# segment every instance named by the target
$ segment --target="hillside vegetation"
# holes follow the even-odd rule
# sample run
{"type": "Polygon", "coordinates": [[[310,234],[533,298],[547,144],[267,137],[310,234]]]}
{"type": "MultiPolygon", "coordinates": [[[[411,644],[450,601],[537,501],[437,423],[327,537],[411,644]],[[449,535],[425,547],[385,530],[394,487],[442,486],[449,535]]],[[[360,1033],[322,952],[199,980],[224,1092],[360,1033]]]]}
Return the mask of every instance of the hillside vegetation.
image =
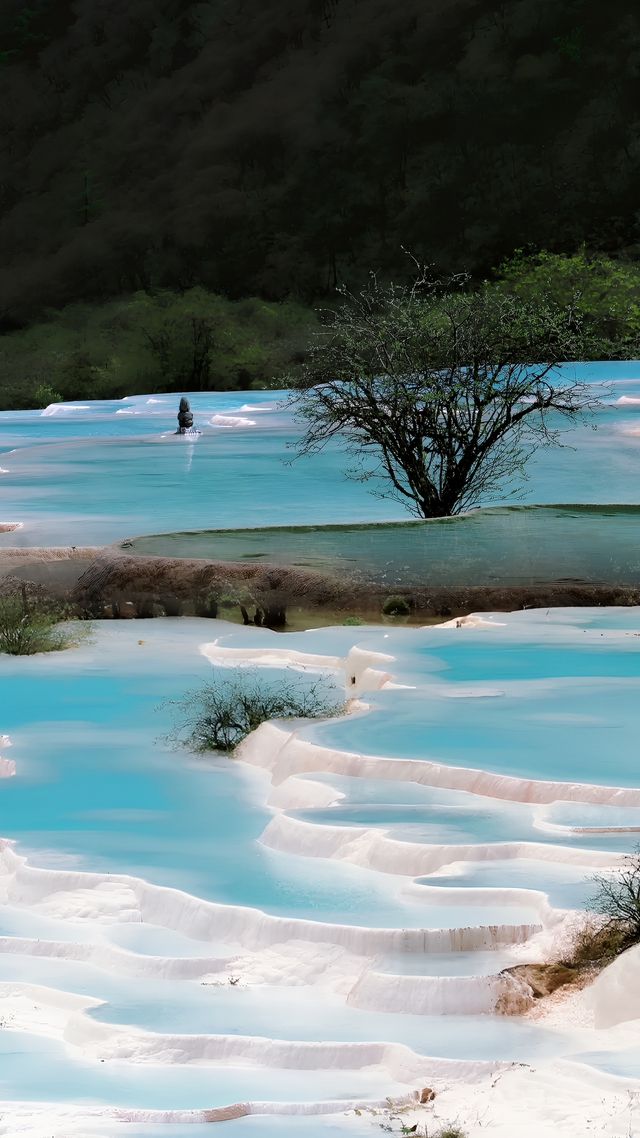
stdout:
{"type": "Polygon", "coordinates": [[[314,322],[314,313],[294,302],[269,302],[254,298],[232,301],[197,287],[179,293],[166,289],[151,294],[142,292],[98,304],[71,304],[30,327],[0,336],[0,409],[42,407],[61,400],[122,398],[126,395],[158,391],[237,390],[274,386],[285,372],[295,373],[314,322]]]}
{"type": "MultiPolygon", "coordinates": [[[[0,409],[42,407],[59,400],[121,398],[125,395],[158,391],[231,390],[284,386],[296,382],[322,325],[313,309],[291,300],[278,302],[254,298],[232,300],[198,286],[184,291],[166,290],[142,291],[101,303],[71,304],[27,328],[0,335],[0,409]]],[[[547,296],[557,304],[573,304],[584,319],[591,356],[635,358],[640,354],[640,265],[582,251],[570,256],[542,253],[531,255],[518,254],[502,264],[491,280],[478,287],[514,293],[529,302],[547,296]]]]}
{"type": "Polygon", "coordinates": [[[481,275],[522,245],[572,253],[583,241],[592,249],[635,252],[638,240],[638,108],[639,14],[627,0],[563,0],[402,0],[150,0],[4,0],[0,13],[0,322],[7,332],[40,318],[51,308],[163,289],[205,288],[228,297],[315,298],[370,267],[392,274],[405,271],[401,245],[446,271],[463,267],[481,275]]]}

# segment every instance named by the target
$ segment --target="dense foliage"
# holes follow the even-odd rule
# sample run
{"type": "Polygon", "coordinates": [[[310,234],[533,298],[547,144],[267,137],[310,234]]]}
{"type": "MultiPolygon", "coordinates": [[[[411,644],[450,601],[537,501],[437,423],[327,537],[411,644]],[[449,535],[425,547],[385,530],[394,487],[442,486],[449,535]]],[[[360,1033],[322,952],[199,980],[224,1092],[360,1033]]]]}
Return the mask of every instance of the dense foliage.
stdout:
{"type": "Polygon", "coordinates": [[[163,391],[232,390],[265,387],[290,367],[295,370],[314,320],[313,313],[292,302],[267,302],[251,298],[234,302],[195,287],[181,294],[165,291],[152,295],[142,292],[101,305],[72,304],[39,324],[0,337],[0,408],[44,407],[58,400],[121,398],[129,394],[163,391]]]}
{"type": "Polygon", "coordinates": [[[228,296],[315,297],[370,266],[392,276],[402,269],[401,244],[445,269],[465,267],[481,275],[520,245],[572,252],[584,241],[593,249],[637,250],[639,14],[627,0],[598,4],[590,0],[403,0],[123,0],[4,0],[0,13],[0,246],[0,320],[7,331],[42,316],[46,309],[158,289],[184,290],[199,285],[228,296]]]}
{"type": "MultiPolygon", "coordinates": [[[[0,335],[0,408],[44,407],[60,399],[120,398],[124,395],[158,391],[229,390],[278,386],[299,376],[317,329],[317,315],[311,308],[291,300],[277,302],[251,298],[233,301],[198,286],[179,292],[170,290],[142,291],[99,304],[74,304],[48,314],[46,319],[27,328],[0,335]]],[[[544,297],[560,306],[572,305],[591,336],[584,349],[589,356],[636,357],[640,338],[640,264],[580,250],[574,254],[520,253],[502,263],[485,288],[499,295],[513,295],[532,305],[544,297]]],[[[336,293],[323,314],[330,321],[340,302],[336,293]]]]}
{"type": "Polygon", "coordinates": [[[611,258],[603,254],[588,254],[582,249],[570,255],[555,255],[545,251],[527,255],[520,252],[502,264],[497,273],[496,287],[515,294],[524,300],[533,301],[543,294],[558,304],[572,303],[600,344],[594,343],[592,351],[607,355],[635,357],[639,349],[640,331],[640,264],[611,258]]]}

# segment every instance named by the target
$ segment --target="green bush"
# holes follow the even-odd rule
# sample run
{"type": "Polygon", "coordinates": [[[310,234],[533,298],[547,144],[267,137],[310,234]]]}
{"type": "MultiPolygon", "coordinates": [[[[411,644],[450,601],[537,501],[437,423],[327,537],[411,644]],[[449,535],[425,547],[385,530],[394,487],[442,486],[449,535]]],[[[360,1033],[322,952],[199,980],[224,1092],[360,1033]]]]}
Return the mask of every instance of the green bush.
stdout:
{"type": "Polygon", "coordinates": [[[38,386],[34,392],[34,400],[37,408],[45,408],[54,403],[58,403],[62,401],[62,396],[50,384],[44,383],[38,386]]]}
{"type": "Polygon", "coordinates": [[[48,314],[48,319],[30,327],[0,336],[0,408],[44,407],[59,400],[118,398],[131,394],[159,391],[262,389],[277,385],[283,372],[296,371],[312,326],[318,318],[308,309],[291,301],[269,303],[255,298],[233,301],[198,286],[182,292],[168,290],[142,291],[99,305],[74,304],[48,314]]]}
{"type": "Polygon", "coordinates": [[[364,619],[356,615],[348,616],[343,622],[343,626],[359,626],[365,623],[364,619]]]}
{"type": "Polygon", "coordinates": [[[58,627],[60,622],[66,615],[62,609],[54,605],[45,605],[40,602],[30,602],[23,596],[12,595],[0,597],[0,652],[12,655],[31,655],[42,652],[57,651],[68,647],[71,641],[68,631],[58,627]]]}
{"type": "Polygon", "coordinates": [[[399,616],[406,616],[410,614],[411,608],[409,601],[405,597],[393,595],[387,598],[382,605],[382,612],[384,615],[399,616]]]}
{"type": "Polygon", "coordinates": [[[169,739],[196,752],[217,751],[229,752],[261,724],[272,719],[313,718],[328,718],[340,714],[345,707],[336,690],[327,680],[319,679],[312,685],[304,685],[300,680],[288,679],[277,686],[271,686],[254,670],[245,669],[228,671],[221,669],[214,673],[213,680],[188,693],[180,700],[173,702],[178,722],[169,739]]]}
{"type": "Polygon", "coordinates": [[[573,303],[592,331],[595,339],[594,344],[599,340],[613,346],[616,353],[622,356],[636,351],[640,329],[640,265],[636,262],[615,260],[602,253],[590,253],[584,248],[572,254],[559,254],[542,251],[530,255],[520,250],[510,259],[502,263],[497,271],[497,280],[492,287],[514,293],[526,301],[545,293],[559,304],[573,303]]]}

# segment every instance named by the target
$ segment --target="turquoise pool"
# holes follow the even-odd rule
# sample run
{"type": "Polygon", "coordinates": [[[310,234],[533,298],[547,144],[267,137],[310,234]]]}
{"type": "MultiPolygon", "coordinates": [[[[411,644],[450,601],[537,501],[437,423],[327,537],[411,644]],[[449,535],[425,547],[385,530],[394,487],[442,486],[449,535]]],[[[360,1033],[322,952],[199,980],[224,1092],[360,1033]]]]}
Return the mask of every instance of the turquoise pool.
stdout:
{"type": "MultiPolygon", "coordinates": [[[[24,524],[19,533],[0,535],[0,545],[100,544],[150,532],[261,526],[324,524],[401,520],[408,516],[402,506],[370,495],[380,486],[349,481],[344,474],[349,462],[338,445],[331,445],[324,454],[289,465],[297,432],[283,392],[199,393],[190,396],[196,421],[203,433],[195,443],[174,437],[177,396],[171,395],[137,396],[120,401],[54,406],[43,412],[0,412],[0,476],[6,520],[24,524]]],[[[640,363],[633,362],[567,365],[567,370],[597,385],[604,402],[594,421],[569,433],[566,447],[537,453],[529,466],[529,477],[520,498],[507,488],[500,502],[555,503],[639,504],[636,493],[640,419],[640,363]]],[[[620,520],[622,542],[626,531],[620,520]]]]}
{"type": "MultiPolygon", "coordinates": [[[[11,839],[25,866],[0,847],[0,1099],[47,1113],[47,1103],[99,1111],[115,1105],[131,1110],[130,1138],[183,1138],[203,1132],[198,1122],[145,1123],[139,1111],[209,1108],[238,1100],[329,1107],[333,1117],[243,1119],[227,1124],[231,1136],[269,1138],[292,1131],[309,1138],[342,1136],[350,1103],[404,1093],[431,1077],[426,1058],[542,1064],[573,1055],[602,1072],[631,1077],[637,1049],[627,1040],[493,1014],[492,986],[499,971],[541,949],[524,942],[540,927],[551,937],[565,910],[588,903],[590,874],[635,847],[640,809],[602,787],[637,788],[640,611],[611,609],[491,615],[488,626],[453,628],[343,627],[289,635],[201,620],[101,622],[88,643],[57,656],[0,660],[0,732],[12,736],[16,775],[0,781],[0,837],[11,839]],[[293,738],[266,736],[248,763],[175,751],[164,740],[172,721],[171,703],[212,673],[199,646],[215,639],[224,647],[345,657],[354,645],[391,658],[372,662],[404,687],[378,689],[374,676],[362,694],[370,709],[325,723],[295,724],[293,738]],[[587,786],[574,802],[531,803],[510,798],[415,783],[412,772],[429,762],[524,780],[573,781],[587,786]],[[385,758],[384,778],[379,767],[340,766],[345,753],[385,758]],[[78,996],[101,1000],[101,1006],[78,1011],[78,996]],[[589,784],[600,789],[599,800],[587,801],[589,784]]],[[[0,545],[97,544],[152,531],[244,527],[223,538],[238,555],[276,556],[249,527],[403,521],[403,511],[344,478],[345,456],[337,445],[315,459],[286,466],[296,427],[279,393],[196,395],[193,409],[204,434],[194,443],[172,437],[176,399],[165,395],[0,416],[1,519],[21,521],[23,529],[0,536],[0,545]]],[[[450,564],[465,557],[474,575],[510,540],[503,562],[516,579],[536,575],[558,554],[562,574],[601,577],[637,566],[637,463],[640,440],[640,363],[585,366],[593,383],[615,380],[595,423],[574,432],[574,448],[536,456],[522,502],[541,509],[515,509],[508,494],[500,506],[442,526],[350,531],[325,530],[310,551],[308,529],[287,555],[385,572],[391,585],[429,556],[451,583],[450,564]],[[449,534],[450,547],[425,552],[429,533],[449,534]],[[557,500],[594,505],[596,510],[547,510],[557,500]],[[421,533],[418,553],[396,540],[399,532],[421,533]]],[[[264,681],[275,684],[292,662],[272,659],[264,681]]],[[[115,1137],[119,1126],[99,1118],[85,1131],[115,1137]]],[[[0,1133],[18,1133],[8,1112],[0,1133]]],[[[360,1135],[363,1123],[349,1118],[349,1132],[360,1135]]]]}

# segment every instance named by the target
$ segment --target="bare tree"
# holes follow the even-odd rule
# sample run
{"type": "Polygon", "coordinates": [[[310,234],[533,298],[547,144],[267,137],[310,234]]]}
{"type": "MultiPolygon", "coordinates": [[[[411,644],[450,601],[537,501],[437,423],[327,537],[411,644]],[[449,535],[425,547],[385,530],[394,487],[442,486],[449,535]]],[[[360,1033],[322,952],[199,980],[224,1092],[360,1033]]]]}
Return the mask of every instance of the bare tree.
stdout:
{"type": "Polygon", "coordinates": [[[614,876],[608,876],[603,874],[595,875],[593,879],[597,889],[590,905],[597,913],[606,918],[607,925],[616,926],[623,929],[627,936],[629,943],[637,943],[640,939],[640,845],[632,855],[627,856],[623,865],[619,867],[614,876]]]}
{"type": "Polygon", "coordinates": [[[416,516],[431,517],[459,514],[523,477],[525,462],[535,448],[560,442],[560,428],[596,403],[588,386],[560,371],[561,362],[583,358],[594,350],[576,307],[559,305],[545,297],[530,301],[486,287],[470,292],[463,277],[452,280],[445,288],[427,284],[424,272],[412,287],[382,286],[373,275],[368,288],[357,294],[341,289],[342,303],[325,317],[325,325],[313,341],[292,403],[307,425],[297,449],[302,455],[320,450],[333,436],[342,436],[358,462],[350,475],[365,480],[381,473],[388,487],[381,494],[404,502],[416,516]]]}
{"type": "Polygon", "coordinates": [[[279,677],[276,684],[269,676],[260,675],[256,669],[219,669],[215,669],[212,680],[170,704],[177,710],[177,725],[167,739],[197,752],[212,750],[232,752],[236,746],[262,723],[271,719],[329,718],[342,714],[345,709],[344,701],[330,677],[321,676],[310,682],[304,675],[279,677]]]}

